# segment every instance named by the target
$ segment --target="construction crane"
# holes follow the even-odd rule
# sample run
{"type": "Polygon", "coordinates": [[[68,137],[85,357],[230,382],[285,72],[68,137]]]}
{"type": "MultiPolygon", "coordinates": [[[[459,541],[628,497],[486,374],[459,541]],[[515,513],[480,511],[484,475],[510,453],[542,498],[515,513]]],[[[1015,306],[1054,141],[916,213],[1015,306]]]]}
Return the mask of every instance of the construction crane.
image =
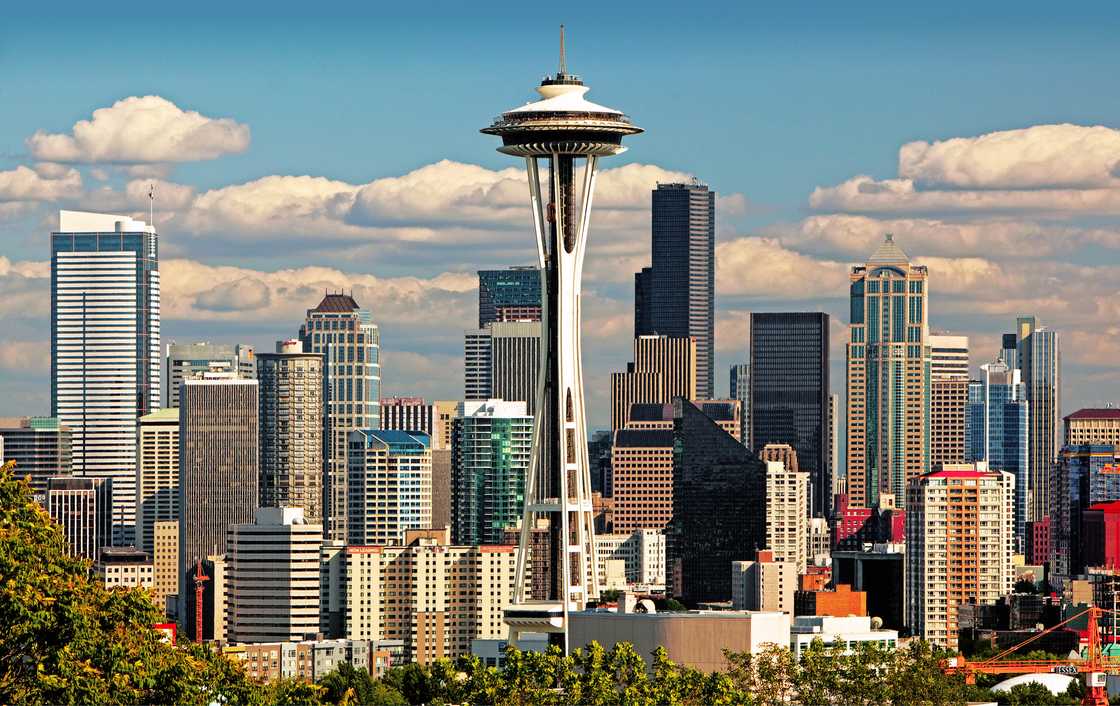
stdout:
{"type": "Polygon", "coordinates": [[[197,643],[202,643],[203,639],[203,607],[204,583],[211,578],[205,574],[200,558],[196,565],[196,573],[194,577],[195,591],[195,638],[197,643]]]}
{"type": "Polygon", "coordinates": [[[977,674],[1008,674],[1053,673],[1071,675],[1084,674],[1085,684],[1082,706],[1109,706],[1106,688],[1106,675],[1120,673],[1120,661],[1105,657],[1102,653],[1098,621],[1101,615],[1116,612],[1093,606],[987,659],[969,662],[963,655],[943,661],[942,670],[947,673],[963,674],[968,684],[974,684],[977,674]],[[1011,654],[1083,616],[1087,617],[1088,644],[1085,657],[1053,660],[1004,660],[1011,654]]]}

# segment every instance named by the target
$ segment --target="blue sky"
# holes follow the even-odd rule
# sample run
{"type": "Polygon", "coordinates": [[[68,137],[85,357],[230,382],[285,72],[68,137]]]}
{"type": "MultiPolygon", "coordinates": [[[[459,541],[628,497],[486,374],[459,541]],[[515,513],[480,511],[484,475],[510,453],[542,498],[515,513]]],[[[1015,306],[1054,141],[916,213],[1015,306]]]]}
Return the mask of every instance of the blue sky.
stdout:
{"type": "MultiPolygon", "coordinates": [[[[937,299],[939,270],[931,265],[934,325],[974,336],[974,364],[985,362],[1002,330],[1037,297],[1044,322],[1069,330],[1067,405],[1113,398],[1107,289],[1091,312],[1056,287],[1087,265],[1086,287],[1112,287],[1118,240],[1115,209],[1002,204],[978,210],[950,202],[954,193],[1000,189],[1006,180],[1028,201],[1070,184],[1004,174],[967,180],[994,164],[1030,167],[1043,134],[1030,133],[1011,151],[977,156],[953,174],[928,160],[914,167],[914,187],[944,194],[935,206],[861,201],[826,195],[814,206],[809,195],[865,174],[878,182],[899,177],[900,147],[1057,124],[1114,129],[1120,120],[1115,51],[1120,5],[1100,3],[1071,8],[1052,3],[706,3],[566,3],[562,14],[535,3],[478,11],[475,3],[414,3],[388,11],[369,5],[307,3],[204,3],[182,5],[53,3],[48,17],[29,4],[10,9],[0,30],[0,200],[23,204],[0,219],[0,255],[24,268],[0,293],[40,292],[51,216],[59,207],[147,209],[124,196],[133,174],[112,159],[63,164],[81,176],[81,189],[59,197],[3,196],[3,173],[42,163],[26,140],[37,131],[69,135],[75,123],[128,97],[159,96],[183,110],[249,127],[250,141],[213,159],[186,158],[146,164],[156,176],[191,193],[158,218],[165,252],[201,268],[238,267],[237,273],[191,270],[197,278],[231,278],[231,295],[246,296],[241,317],[202,311],[188,303],[167,313],[166,338],[248,339],[260,345],[293,332],[306,301],[278,303],[277,271],[314,266],[335,270],[290,276],[310,288],[365,276],[370,293],[392,291],[384,310],[388,393],[454,396],[462,380],[430,374],[461,366],[458,315],[471,309],[468,275],[479,267],[524,263],[532,252],[516,216],[467,214],[456,199],[442,213],[394,212],[395,197],[371,197],[363,227],[349,231],[326,214],[288,218],[280,207],[253,224],[212,206],[223,190],[274,175],[307,175],[341,183],[344,202],[362,187],[447,160],[487,170],[479,176],[432,171],[433,194],[467,182],[493,187],[492,173],[517,166],[477,130],[500,111],[525,101],[541,75],[555,69],[557,24],[568,26],[569,66],[591,85],[590,99],[623,109],[648,131],[608,166],[653,165],[640,179],[695,173],[728,199],[720,208],[721,323],[717,391],[726,388],[725,366],[739,357],[746,311],[820,308],[834,313],[837,340],[844,324],[844,268],[868,251],[871,236],[891,227],[914,257],[943,258],[944,299],[937,299]],[[745,266],[761,262],[795,278],[816,265],[835,276],[828,287],[793,281],[771,292],[757,283],[770,275],[745,266]],[[998,272],[1019,278],[1006,296],[968,306],[998,272]],[[432,306],[457,314],[421,327],[432,306]],[[959,253],[943,245],[966,229],[959,253]]],[[[592,252],[619,258],[587,273],[593,296],[587,361],[591,382],[625,364],[629,284],[602,272],[640,265],[645,219],[636,170],[618,174],[617,208],[594,225],[592,252]]],[[[0,412],[45,411],[46,384],[40,359],[47,323],[27,308],[9,312],[9,340],[24,347],[0,360],[0,383],[10,393],[0,412]]],[[[1111,159],[1109,134],[1085,149],[1070,131],[1070,144],[1054,161],[1099,150],[1101,164],[1111,159]]],[[[834,391],[842,393],[841,349],[834,346],[834,391]]],[[[187,285],[168,294],[198,295],[187,285]]]]}

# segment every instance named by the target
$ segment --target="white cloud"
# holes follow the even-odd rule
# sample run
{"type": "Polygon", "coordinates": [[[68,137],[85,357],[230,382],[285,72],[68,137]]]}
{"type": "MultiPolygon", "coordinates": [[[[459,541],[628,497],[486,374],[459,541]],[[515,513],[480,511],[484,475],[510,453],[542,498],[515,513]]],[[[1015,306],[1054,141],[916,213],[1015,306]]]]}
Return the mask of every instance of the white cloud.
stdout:
{"type": "Polygon", "coordinates": [[[82,181],[80,173],[75,169],[57,170],[53,168],[44,168],[40,172],[22,165],[8,171],[0,171],[0,202],[41,201],[53,201],[77,198],[81,195],[82,181]]]}
{"type": "Polygon", "coordinates": [[[816,259],[785,248],[776,239],[760,237],[742,237],[716,245],[716,295],[732,295],[771,298],[806,299],[842,295],[847,285],[847,267],[842,263],[816,259]]]}
{"type": "Polygon", "coordinates": [[[969,138],[962,137],[933,142],[915,141],[902,146],[899,153],[899,176],[927,185],[966,189],[1013,189],[1110,187],[1119,183],[1117,170],[1120,159],[1120,131],[1101,126],[1088,127],[1069,124],[1035,125],[1024,129],[1000,131],[969,138]]]}
{"type": "Polygon", "coordinates": [[[69,134],[37,132],[27,139],[27,146],[35,159],[69,163],[160,163],[193,161],[214,159],[223,155],[242,152],[248,148],[250,137],[249,127],[230,118],[211,118],[194,111],[185,111],[161,96],[125,97],[110,107],[95,110],[91,119],[77,122],[69,134]]]}
{"type": "Polygon", "coordinates": [[[0,369],[18,373],[41,374],[50,370],[50,354],[48,341],[8,341],[0,342],[0,369]]]}

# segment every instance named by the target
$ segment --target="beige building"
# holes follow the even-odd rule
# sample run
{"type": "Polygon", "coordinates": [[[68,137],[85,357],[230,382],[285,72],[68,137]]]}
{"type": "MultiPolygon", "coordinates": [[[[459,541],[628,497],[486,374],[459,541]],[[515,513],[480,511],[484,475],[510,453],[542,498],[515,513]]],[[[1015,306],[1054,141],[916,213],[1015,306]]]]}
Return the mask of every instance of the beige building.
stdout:
{"type": "Polygon", "coordinates": [[[404,544],[389,546],[344,546],[332,543],[323,547],[321,567],[321,617],[323,633],[359,640],[403,640],[406,658],[424,664],[443,657],[453,658],[470,652],[472,639],[503,639],[509,634],[502,615],[513,593],[516,547],[506,545],[452,546],[449,529],[407,531],[404,544]]]}
{"type": "Polygon", "coordinates": [[[621,561],[623,565],[624,583],[633,590],[644,591],[664,590],[666,583],[665,565],[666,543],[665,533],[654,530],[642,529],[629,534],[595,534],[595,541],[601,575],[607,576],[607,561],[621,561]]]}
{"type": "Polygon", "coordinates": [[[137,547],[150,554],[154,553],[154,528],[157,523],[167,521],[177,521],[179,517],[178,499],[179,477],[179,408],[164,408],[139,418],[138,429],[137,490],[137,547]]]}
{"type": "Polygon", "coordinates": [[[673,431],[665,429],[622,429],[615,432],[612,449],[613,523],[614,533],[627,535],[642,529],[662,531],[672,517],[673,455],[673,431]]]}
{"type": "Polygon", "coordinates": [[[854,267],[850,274],[850,300],[852,316],[847,345],[847,490],[853,507],[876,507],[881,492],[903,498],[908,480],[929,470],[929,412],[930,355],[928,325],[928,271],[925,266],[913,265],[889,233],[865,264],[854,267]]]}
{"type": "Polygon", "coordinates": [[[101,547],[98,558],[94,565],[94,571],[107,589],[121,588],[153,588],[153,567],[151,559],[148,554],[133,547],[101,547]]]}
{"type": "Polygon", "coordinates": [[[809,526],[808,509],[809,474],[787,469],[781,461],[766,461],[767,491],[766,514],[767,546],[777,561],[793,562],[799,573],[805,570],[808,557],[809,526]]]}
{"type": "Polygon", "coordinates": [[[1064,417],[1064,445],[1105,444],[1120,448],[1120,408],[1088,408],[1079,410],[1064,417]]]}
{"type": "Polygon", "coordinates": [[[793,614],[795,605],[795,593],[798,586],[798,567],[792,562],[775,560],[773,553],[769,551],[759,551],[757,561],[732,561],[732,607],[736,610],[752,610],[775,611],[793,614]]]}
{"type": "Polygon", "coordinates": [[[639,336],[634,341],[634,361],[627,366],[627,372],[611,373],[611,429],[616,430],[625,428],[629,418],[631,406],[636,403],[671,403],[675,398],[680,397],[690,400],[697,398],[696,338],[673,338],[665,336],[639,336]]]}
{"type": "Polygon", "coordinates": [[[260,493],[260,507],[300,507],[308,523],[322,522],[323,517],[323,414],[324,394],[323,354],[304,352],[302,343],[294,339],[277,342],[275,353],[262,353],[257,356],[257,378],[259,383],[260,493]]]}
{"type": "Polygon", "coordinates": [[[816,517],[809,518],[808,525],[807,559],[811,565],[821,565],[820,560],[829,556],[831,552],[831,528],[826,518],[816,517]]]}
{"type": "Polygon", "coordinates": [[[969,365],[969,341],[967,336],[932,335],[928,338],[931,350],[930,415],[930,470],[938,469],[942,464],[956,464],[965,462],[965,420],[968,401],[969,365]]]}
{"type": "Polygon", "coordinates": [[[167,610],[166,602],[168,597],[177,595],[179,584],[179,526],[177,520],[156,522],[154,527],[152,559],[154,575],[153,580],[153,589],[157,605],[162,609],[167,610]]]}
{"type": "Polygon", "coordinates": [[[313,638],[319,632],[319,562],[323,531],[321,523],[306,523],[302,507],[262,507],[257,510],[255,522],[231,525],[227,542],[226,604],[227,638],[232,643],[258,643],[292,641],[313,638]]]}
{"type": "Polygon", "coordinates": [[[956,649],[958,630],[957,606],[963,603],[992,604],[1011,591],[1015,578],[1012,563],[1015,542],[1014,521],[1014,477],[1011,473],[989,471],[985,461],[972,464],[955,464],[911,480],[907,499],[906,574],[907,622],[916,636],[950,649],[956,649]]]}
{"type": "Polygon", "coordinates": [[[665,647],[669,658],[679,665],[707,672],[726,671],[728,664],[723,651],[758,654],[771,644],[788,648],[790,639],[790,615],[774,612],[700,611],[661,613],[626,613],[587,611],[569,613],[569,642],[574,647],[583,647],[594,641],[609,649],[619,642],[630,642],[638,654],[646,658],[659,647],[665,647]]]}

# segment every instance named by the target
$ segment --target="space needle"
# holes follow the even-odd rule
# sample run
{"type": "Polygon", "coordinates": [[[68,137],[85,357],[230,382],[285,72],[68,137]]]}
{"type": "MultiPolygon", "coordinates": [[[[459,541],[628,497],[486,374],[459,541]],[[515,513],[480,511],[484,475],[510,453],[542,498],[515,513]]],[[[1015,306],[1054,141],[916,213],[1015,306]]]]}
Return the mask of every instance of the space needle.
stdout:
{"type": "Polygon", "coordinates": [[[601,586],[595,544],[581,364],[581,278],[586,249],[598,159],[623,152],[622,137],[642,132],[622,112],[587,101],[584,96],[588,89],[578,77],[567,72],[564,49],[564,29],[560,27],[560,70],[536,87],[541,99],[505,112],[481,132],[502,137],[500,152],[525,159],[542,282],[541,360],[537,383],[537,406],[530,466],[525,482],[524,507],[516,563],[515,592],[505,616],[514,645],[523,633],[548,633],[550,641],[568,653],[568,613],[585,609],[589,601],[598,599],[601,586]],[[534,594],[526,588],[531,531],[542,518],[548,525],[551,575],[547,591],[534,594]],[[547,184],[542,186],[542,163],[547,166],[547,184]]]}

